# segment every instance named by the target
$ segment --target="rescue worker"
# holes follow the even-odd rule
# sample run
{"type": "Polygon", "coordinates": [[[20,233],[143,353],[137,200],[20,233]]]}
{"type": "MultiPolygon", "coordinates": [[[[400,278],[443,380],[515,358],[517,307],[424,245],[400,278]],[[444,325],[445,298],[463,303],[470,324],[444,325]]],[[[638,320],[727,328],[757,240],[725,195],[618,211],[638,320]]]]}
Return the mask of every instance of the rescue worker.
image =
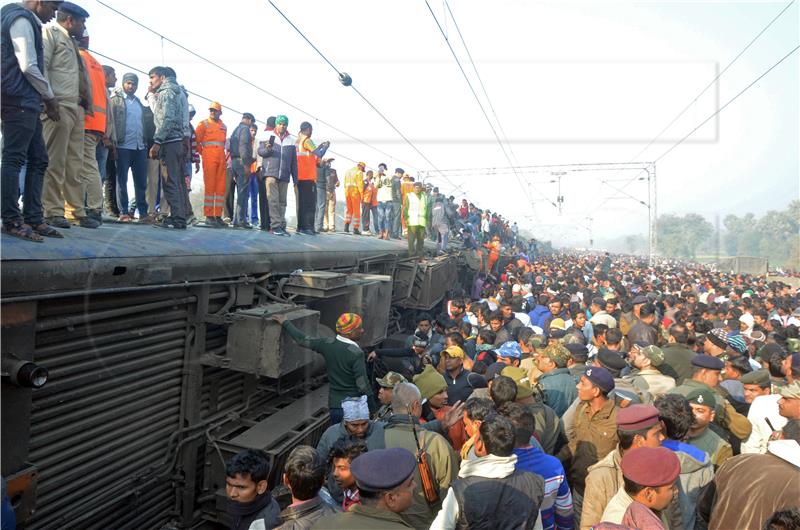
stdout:
{"type": "Polygon", "coordinates": [[[227,128],[220,118],[222,111],[221,103],[212,102],[209,107],[209,118],[200,122],[196,128],[195,133],[197,141],[197,148],[202,158],[205,191],[204,204],[204,213],[207,225],[220,228],[228,227],[222,218],[222,211],[225,195],[226,158],[225,145],[227,134],[227,128]]]}
{"type": "Polygon", "coordinates": [[[84,62],[91,83],[92,105],[93,114],[86,114],[84,122],[83,162],[81,174],[85,197],[86,214],[89,219],[95,221],[98,226],[102,224],[103,191],[100,172],[97,159],[97,148],[109,128],[108,101],[105,72],[103,66],[88,52],[89,42],[89,33],[85,31],[82,37],[78,42],[80,55],[84,62]]]}
{"type": "Polygon", "coordinates": [[[408,247],[410,255],[415,256],[418,258],[423,258],[425,231],[427,222],[428,204],[428,196],[422,192],[422,182],[414,182],[413,193],[409,193],[406,197],[403,216],[408,232],[408,247]]]}
{"type": "Polygon", "coordinates": [[[297,206],[297,232],[308,235],[315,235],[316,185],[318,167],[331,142],[325,141],[318,148],[311,138],[313,127],[309,122],[302,122],[300,128],[300,133],[297,139],[297,161],[298,179],[296,192],[297,206]]]}
{"type": "Polygon", "coordinates": [[[501,244],[499,236],[494,236],[490,242],[483,244],[489,250],[488,265],[486,272],[489,274],[494,274],[494,267],[500,255],[501,244]]]}
{"type": "Polygon", "coordinates": [[[84,116],[86,112],[91,113],[91,87],[74,39],[82,37],[88,12],[72,2],[62,2],[59,6],[55,23],[42,28],[45,72],[58,102],[60,118],[57,122],[47,116],[43,120],[43,133],[48,153],[49,163],[44,177],[42,199],[47,224],[58,228],[70,228],[71,222],[86,228],[97,228],[100,223],[86,216],[81,172],[83,164],[84,116]]]}
{"type": "Polygon", "coordinates": [[[360,227],[361,209],[364,181],[364,171],[367,165],[363,162],[359,162],[356,167],[352,168],[346,173],[344,178],[346,205],[345,224],[345,233],[349,233],[350,223],[353,222],[354,229],[353,234],[360,235],[360,227]]]}

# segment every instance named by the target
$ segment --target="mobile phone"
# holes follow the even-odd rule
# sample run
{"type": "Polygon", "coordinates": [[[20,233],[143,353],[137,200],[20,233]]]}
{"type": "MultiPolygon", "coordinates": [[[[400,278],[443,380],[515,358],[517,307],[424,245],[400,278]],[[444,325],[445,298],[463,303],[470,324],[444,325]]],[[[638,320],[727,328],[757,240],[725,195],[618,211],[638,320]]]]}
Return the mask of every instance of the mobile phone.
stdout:
{"type": "Polygon", "coordinates": [[[269,145],[272,146],[274,145],[275,137],[274,135],[271,135],[269,139],[269,145]]]}

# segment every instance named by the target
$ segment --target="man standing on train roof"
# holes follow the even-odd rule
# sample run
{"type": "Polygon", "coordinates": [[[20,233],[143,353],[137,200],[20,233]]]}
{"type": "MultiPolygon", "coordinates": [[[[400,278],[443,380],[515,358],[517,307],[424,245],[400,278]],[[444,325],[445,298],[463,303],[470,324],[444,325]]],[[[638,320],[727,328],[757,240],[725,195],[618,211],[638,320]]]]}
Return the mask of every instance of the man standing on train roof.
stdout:
{"type": "Polygon", "coordinates": [[[403,215],[408,231],[408,248],[410,256],[415,257],[419,259],[423,257],[424,249],[425,229],[426,230],[429,205],[429,200],[427,195],[422,192],[422,183],[418,181],[413,184],[413,191],[406,196],[406,201],[404,207],[403,215]]]}
{"type": "Polygon", "coordinates": [[[321,354],[325,359],[330,387],[329,404],[331,424],[341,423],[343,416],[342,401],[346,398],[364,395],[368,397],[369,409],[374,412],[376,408],[371,385],[366,372],[365,356],[357,342],[364,333],[361,317],[354,313],[343,313],[336,322],[336,338],[313,338],[307,336],[290,322],[282,314],[274,315],[273,320],[279,323],[292,339],[302,346],[321,354]]]}
{"type": "Polygon", "coordinates": [[[196,128],[195,133],[198,151],[202,158],[205,194],[204,203],[204,213],[207,225],[217,228],[227,227],[227,223],[222,220],[222,210],[225,197],[226,171],[226,160],[225,145],[227,137],[227,128],[220,118],[222,113],[222,106],[217,102],[212,102],[209,106],[209,118],[200,122],[196,128]]]}
{"type": "Polygon", "coordinates": [[[51,21],[59,2],[27,1],[19,4],[7,4],[2,7],[2,122],[3,145],[2,150],[2,209],[3,233],[34,242],[43,242],[43,236],[61,238],[61,234],[44,221],[41,195],[44,175],[48,165],[48,156],[39,113],[44,103],[44,113],[53,124],[60,120],[59,104],[46,76],[42,37],[42,24],[51,21]],[[21,212],[18,205],[20,172],[23,165],[27,167],[24,185],[23,208],[21,212]]]}

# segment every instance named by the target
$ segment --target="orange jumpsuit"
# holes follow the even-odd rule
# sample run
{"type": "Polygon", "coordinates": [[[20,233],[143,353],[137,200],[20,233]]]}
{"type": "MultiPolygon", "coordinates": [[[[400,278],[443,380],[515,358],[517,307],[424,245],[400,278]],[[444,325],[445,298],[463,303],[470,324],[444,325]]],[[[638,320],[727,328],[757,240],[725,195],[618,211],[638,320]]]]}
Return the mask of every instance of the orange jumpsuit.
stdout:
{"type": "Polygon", "coordinates": [[[492,241],[492,242],[484,244],[485,247],[489,249],[488,268],[487,272],[491,274],[493,270],[495,264],[499,257],[500,253],[500,243],[497,241],[492,241]]]}
{"type": "MultiPolygon", "coordinates": [[[[413,186],[414,182],[409,178],[404,177],[401,183],[401,203],[402,207],[401,211],[405,211],[405,207],[407,199],[407,195],[413,191],[413,186]]],[[[406,228],[406,224],[405,217],[401,215],[401,221],[403,232],[405,232],[406,228]]]]}
{"type": "Polygon", "coordinates": [[[202,160],[205,192],[204,203],[204,216],[209,217],[221,217],[225,198],[226,174],[226,161],[225,144],[227,136],[227,129],[224,123],[220,120],[215,121],[210,118],[200,122],[195,130],[198,152],[202,155],[202,160]]]}
{"type": "Polygon", "coordinates": [[[344,179],[346,206],[345,223],[348,224],[352,221],[354,230],[360,229],[361,212],[361,208],[364,180],[364,174],[359,167],[354,167],[347,171],[344,179]]]}

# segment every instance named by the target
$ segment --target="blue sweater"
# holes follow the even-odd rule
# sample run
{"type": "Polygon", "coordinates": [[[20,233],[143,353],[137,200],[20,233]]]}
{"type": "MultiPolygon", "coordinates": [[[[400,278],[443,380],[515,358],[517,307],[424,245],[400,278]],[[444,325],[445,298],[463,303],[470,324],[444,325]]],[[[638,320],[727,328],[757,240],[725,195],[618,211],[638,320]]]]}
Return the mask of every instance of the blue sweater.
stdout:
{"type": "Polygon", "coordinates": [[[574,528],[574,517],[571,492],[561,462],[555,457],[544,453],[540,448],[532,446],[525,448],[514,448],[513,453],[518,457],[516,469],[527,471],[540,475],[545,481],[544,497],[540,509],[544,530],[570,530],[574,528]]]}

